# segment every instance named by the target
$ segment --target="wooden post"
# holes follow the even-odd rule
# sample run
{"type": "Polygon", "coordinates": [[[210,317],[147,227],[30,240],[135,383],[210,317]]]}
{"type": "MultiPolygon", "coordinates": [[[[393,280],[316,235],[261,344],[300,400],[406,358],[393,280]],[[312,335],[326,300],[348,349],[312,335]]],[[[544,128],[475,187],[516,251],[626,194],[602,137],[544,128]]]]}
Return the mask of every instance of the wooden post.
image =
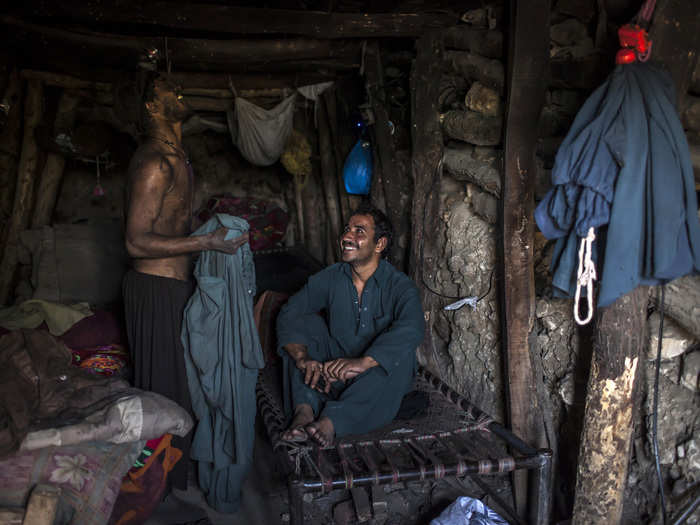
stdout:
{"type": "Polygon", "coordinates": [[[332,255],[332,260],[327,262],[333,263],[339,260],[339,241],[341,230],[341,213],[338,195],[338,183],[332,142],[326,105],[323,99],[319,98],[316,102],[318,114],[319,147],[321,170],[321,176],[329,228],[329,251],[332,255]]]}
{"type": "MultiPolygon", "coordinates": [[[[505,144],[505,171],[503,191],[504,278],[505,344],[510,424],[513,432],[532,446],[543,447],[543,430],[542,404],[537,394],[537,381],[542,381],[533,374],[533,359],[539,357],[530,354],[529,335],[534,323],[535,302],[533,258],[534,230],[534,176],[536,168],[534,160],[539,115],[544,102],[545,79],[548,63],[549,37],[549,1],[525,0],[512,4],[511,45],[509,56],[510,77],[508,87],[505,144]]],[[[527,505],[527,472],[517,471],[514,476],[516,506],[519,516],[525,516],[527,505]]]]}
{"type": "Polygon", "coordinates": [[[336,173],[341,215],[341,224],[343,225],[349,220],[350,212],[350,206],[348,196],[345,190],[343,176],[344,159],[341,154],[340,139],[338,128],[337,103],[337,95],[339,92],[335,86],[324,91],[321,95],[326,107],[331,138],[336,166],[336,173]]]}
{"type": "Polygon", "coordinates": [[[17,245],[20,232],[28,227],[31,212],[39,153],[34,134],[35,128],[39,124],[43,111],[43,88],[41,82],[31,79],[28,84],[24,116],[24,132],[21,155],[18,168],[17,182],[13,209],[8,226],[5,248],[0,266],[0,304],[7,304],[12,294],[12,287],[17,263],[17,245]]]}
{"type": "Polygon", "coordinates": [[[438,309],[436,298],[425,286],[424,281],[430,282],[434,275],[435,261],[440,223],[439,213],[440,175],[438,168],[443,154],[443,139],[439,121],[438,98],[439,94],[440,78],[443,71],[443,63],[440,37],[431,31],[416,41],[416,58],[411,72],[412,126],[412,167],[414,183],[412,214],[413,235],[411,245],[410,274],[420,291],[426,323],[426,337],[422,347],[430,348],[432,343],[429,339],[438,309]]]}
{"type": "Polygon", "coordinates": [[[597,313],[593,353],[587,391],[583,433],[579,452],[573,520],[571,525],[620,524],[633,429],[634,402],[641,352],[647,340],[646,315],[648,300],[648,287],[639,287],[597,313]]]}
{"type": "MultiPolygon", "coordinates": [[[[648,301],[648,288],[639,287],[597,313],[595,339],[586,402],[583,433],[579,452],[573,520],[572,525],[616,524],[621,521],[624,492],[627,480],[631,441],[634,429],[634,412],[640,354],[646,343],[646,320],[648,301]]],[[[650,33],[654,42],[652,58],[663,63],[669,70],[677,88],[680,102],[685,95],[696,58],[699,30],[695,5],[681,0],[663,0],[657,4],[650,33]]]]}
{"type": "Polygon", "coordinates": [[[0,254],[4,251],[7,228],[12,210],[13,199],[17,180],[17,164],[20,153],[21,136],[22,96],[22,83],[18,73],[15,71],[10,75],[3,99],[3,103],[9,106],[5,125],[0,133],[0,224],[2,224],[0,239],[0,254]]]}
{"type": "MultiPolygon", "coordinates": [[[[41,177],[39,187],[37,191],[37,197],[31,224],[32,229],[51,224],[51,219],[56,203],[58,193],[65,166],[65,159],[61,154],[49,153],[41,177]]],[[[75,117],[79,99],[68,91],[64,91],[61,95],[58,106],[54,130],[68,130],[72,128],[75,121],[75,117]]]]}
{"type": "Polygon", "coordinates": [[[383,80],[383,70],[378,43],[374,41],[367,44],[365,56],[366,85],[369,93],[375,120],[373,128],[376,148],[375,152],[379,169],[379,174],[382,183],[387,215],[394,228],[394,240],[391,252],[391,260],[397,268],[404,270],[406,256],[399,242],[400,238],[407,233],[409,225],[409,215],[406,206],[402,204],[402,190],[406,191],[411,185],[410,176],[400,170],[396,157],[396,150],[390,127],[389,116],[385,103],[386,97],[383,80]]]}

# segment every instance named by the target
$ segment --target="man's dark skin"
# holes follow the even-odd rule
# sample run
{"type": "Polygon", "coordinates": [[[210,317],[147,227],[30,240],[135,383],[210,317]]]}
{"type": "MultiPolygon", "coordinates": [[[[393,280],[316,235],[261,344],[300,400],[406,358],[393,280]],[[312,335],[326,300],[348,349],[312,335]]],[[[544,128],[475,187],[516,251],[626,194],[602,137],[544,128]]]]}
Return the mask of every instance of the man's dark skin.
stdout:
{"type": "MultiPolygon", "coordinates": [[[[387,243],[386,237],[381,237],[375,242],[375,225],[372,215],[353,215],[349,220],[340,239],[342,261],[350,263],[352,274],[352,281],[356,289],[358,298],[362,301],[362,292],[367,281],[376,271],[387,243]]],[[[291,343],[284,346],[285,351],[292,357],[297,367],[305,373],[304,381],[310,388],[329,393],[331,383],[337,381],[348,381],[369,369],[379,365],[371,356],[352,358],[339,358],[323,363],[308,358],[306,345],[291,343]],[[323,388],[319,387],[321,378],[326,382],[323,388]]],[[[333,423],[328,417],[322,417],[315,421],[311,404],[301,404],[294,407],[294,414],[291,424],[282,436],[283,439],[292,441],[308,434],[323,446],[329,445],[333,441],[334,433],[333,423]]]]}
{"type": "Polygon", "coordinates": [[[155,81],[155,100],[146,103],[145,108],[150,118],[150,125],[141,144],[132,158],[128,173],[126,237],[126,248],[133,261],[133,268],[138,272],[187,281],[190,275],[191,253],[206,250],[214,250],[232,254],[248,240],[248,234],[229,240],[225,240],[228,229],[221,228],[209,234],[190,237],[192,224],[194,184],[182,144],[182,124],[192,113],[183,98],[177,85],[167,79],[159,78],[155,81]]]}

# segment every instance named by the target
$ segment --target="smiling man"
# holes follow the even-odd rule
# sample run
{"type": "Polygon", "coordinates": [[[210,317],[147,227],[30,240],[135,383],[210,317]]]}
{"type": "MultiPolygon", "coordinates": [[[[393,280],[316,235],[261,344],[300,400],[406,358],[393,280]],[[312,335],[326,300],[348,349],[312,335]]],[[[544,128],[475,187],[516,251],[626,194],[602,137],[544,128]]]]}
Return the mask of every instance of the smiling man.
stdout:
{"type": "Polygon", "coordinates": [[[417,288],[409,278],[383,258],[389,251],[392,238],[392,226],[382,212],[368,204],[363,204],[353,213],[340,239],[342,262],[332,265],[311,277],[303,289],[292,297],[280,312],[277,324],[279,351],[284,360],[285,406],[292,422],[282,438],[288,441],[301,442],[310,439],[323,446],[331,445],[336,437],[367,432],[387,424],[395,417],[403,397],[412,387],[415,368],[415,351],[424,334],[423,312],[417,288]]]}

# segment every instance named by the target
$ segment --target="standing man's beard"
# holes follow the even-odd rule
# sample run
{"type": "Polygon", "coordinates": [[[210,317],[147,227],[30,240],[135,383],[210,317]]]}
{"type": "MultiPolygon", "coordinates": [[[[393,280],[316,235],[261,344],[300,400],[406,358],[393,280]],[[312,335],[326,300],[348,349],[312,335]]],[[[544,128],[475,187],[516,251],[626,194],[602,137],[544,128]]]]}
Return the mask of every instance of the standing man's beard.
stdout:
{"type": "Polygon", "coordinates": [[[170,121],[175,122],[184,122],[194,114],[194,111],[189,106],[184,103],[179,103],[175,104],[169,104],[164,107],[164,114],[166,118],[170,121]]]}

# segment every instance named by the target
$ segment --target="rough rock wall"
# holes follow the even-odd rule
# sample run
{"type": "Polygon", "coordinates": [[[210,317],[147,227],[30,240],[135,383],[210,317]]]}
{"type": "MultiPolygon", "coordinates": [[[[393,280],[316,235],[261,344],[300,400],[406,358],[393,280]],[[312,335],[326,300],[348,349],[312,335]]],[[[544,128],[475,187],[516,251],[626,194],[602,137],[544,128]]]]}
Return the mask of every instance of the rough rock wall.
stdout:
{"type": "Polygon", "coordinates": [[[446,176],[442,183],[443,233],[445,241],[442,252],[439,257],[432,288],[445,296],[440,299],[444,307],[463,297],[483,297],[473,309],[468,304],[454,311],[440,310],[434,325],[434,346],[424,349],[423,359],[436,364],[442,378],[455,389],[467,395],[472,402],[496,418],[503,419],[503,397],[502,366],[500,354],[499,317],[497,298],[497,287],[493,281],[496,258],[496,227],[479,217],[474,211],[466,186],[446,176]]]}

